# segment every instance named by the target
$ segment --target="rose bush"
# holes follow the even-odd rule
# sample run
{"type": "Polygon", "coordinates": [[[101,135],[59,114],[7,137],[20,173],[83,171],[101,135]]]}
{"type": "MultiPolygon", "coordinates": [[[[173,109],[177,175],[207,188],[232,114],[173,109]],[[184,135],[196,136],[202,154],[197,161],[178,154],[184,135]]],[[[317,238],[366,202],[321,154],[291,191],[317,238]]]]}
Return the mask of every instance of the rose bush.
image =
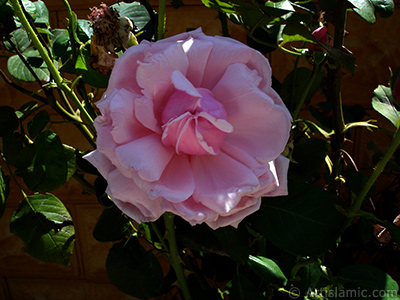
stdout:
{"type": "Polygon", "coordinates": [[[281,155],[289,138],[291,123],[291,116],[278,95],[271,87],[271,70],[267,59],[258,52],[233,39],[207,36],[199,29],[152,43],[144,41],[139,45],[130,48],[118,59],[112,72],[107,90],[97,105],[102,114],[94,120],[97,133],[97,149],[85,156],[99,171],[108,183],[107,193],[122,211],[137,222],[147,222],[155,220],[168,211],[180,216],[192,224],[206,223],[213,228],[230,225],[237,226],[242,219],[260,208],[261,196],[275,196],[287,194],[287,172],[289,160],[281,155]]]}

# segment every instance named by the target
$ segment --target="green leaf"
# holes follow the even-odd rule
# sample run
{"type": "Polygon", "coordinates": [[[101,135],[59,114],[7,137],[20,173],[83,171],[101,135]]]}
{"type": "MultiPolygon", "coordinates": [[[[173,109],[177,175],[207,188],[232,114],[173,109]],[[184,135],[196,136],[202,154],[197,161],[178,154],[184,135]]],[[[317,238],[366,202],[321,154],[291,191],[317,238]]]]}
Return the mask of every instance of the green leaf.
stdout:
{"type": "Polygon", "coordinates": [[[5,176],[0,165],[0,219],[4,213],[6,206],[6,202],[9,192],[9,180],[8,176],[5,176]]]}
{"type": "Polygon", "coordinates": [[[331,57],[339,63],[345,68],[352,74],[354,74],[355,68],[355,63],[356,59],[355,56],[336,48],[324,43],[319,43],[319,45],[323,47],[328,53],[331,57]]]}
{"type": "Polygon", "coordinates": [[[78,19],[77,22],[78,28],[86,35],[85,37],[81,37],[80,39],[86,42],[87,41],[90,39],[93,34],[93,30],[89,21],[87,20],[78,19]]]}
{"type": "Polygon", "coordinates": [[[82,76],[82,80],[86,83],[94,87],[101,88],[106,88],[108,84],[109,76],[96,71],[89,65],[90,55],[90,51],[84,49],[80,49],[79,54],[76,61],[75,68],[75,73],[82,76]]]}
{"type": "Polygon", "coordinates": [[[397,128],[397,124],[400,117],[400,112],[396,108],[393,98],[392,93],[390,88],[380,85],[374,90],[374,94],[372,100],[372,107],[378,112],[391,122],[397,128]]]}
{"type": "Polygon", "coordinates": [[[53,45],[52,49],[53,55],[57,58],[63,57],[67,52],[70,45],[70,37],[67,31],[58,29],[52,31],[53,35],[55,36],[53,40],[53,45]]]}
{"type": "Polygon", "coordinates": [[[309,289],[313,290],[317,287],[320,280],[322,276],[321,268],[319,264],[315,262],[312,263],[302,267],[298,272],[296,275],[300,278],[299,285],[302,291],[309,291],[309,289]]]}
{"type": "Polygon", "coordinates": [[[144,28],[151,20],[150,16],[146,8],[138,2],[127,3],[125,2],[120,2],[120,3],[112,5],[111,7],[115,9],[119,14],[122,17],[126,17],[130,19],[134,23],[137,28],[137,31],[140,31],[144,29],[144,28]]]}
{"type": "Polygon", "coordinates": [[[5,136],[10,135],[15,131],[18,129],[19,123],[18,119],[15,112],[13,108],[9,106],[0,106],[0,135],[1,137],[5,136]]]}
{"type": "Polygon", "coordinates": [[[297,41],[310,42],[314,43],[316,41],[309,30],[301,23],[297,22],[289,22],[285,27],[283,31],[282,36],[284,43],[297,41]]]}
{"type": "Polygon", "coordinates": [[[318,255],[326,251],[334,244],[339,233],[340,227],[343,221],[343,217],[335,207],[335,198],[325,190],[317,186],[309,184],[290,183],[289,188],[289,195],[284,197],[264,198],[260,210],[249,217],[250,222],[254,225],[255,230],[262,234],[265,238],[286,251],[298,255],[307,256],[318,255]]]}
{"type": "Polygon", "coordinates": [[[250,255],[248,260],[248,264],[251,269],[260,277],[265,280],[269,283],[273,284],[279,287],[284,287],[287,283],[288,280],[279,267],[274,261],[265,257],[260,256],[256,256],[250,255]]]}
{"type": "Polygon", "coordinates": [[[393,14],[394,10],[394,4],[393,0],[347,0],[354,6],[353,11],[355,12],[366,21],[371,24],[376,22],[376,18],[375,14],[378,13],[383,17],[389,17],[393,14]]]}
{"type": "Polygon", "coordinates": [[[317,132],[324,136],[326,138],[330,138],[331,135],[334,134],[334,130],[325,128],[323,126],[309,120],[306,120],[300,119],[297,121],[302,123],[313,132],[317,132]]]}
{"type": "Polygon", "coordinates": [[[63,146],[59,138],[56,134],[49,131],[44,131],[38,135],[34,143],[34,159],[33,165],[24,170],[18,170],[17,174],[24,178],[24,182],[32,191],[45,192],[58,188],[66,182],[67,178],[68,170],[66,157],[63,146]]]}
{"type": "Polygon", "coordinates": [[[157,296],[161,293],[159,292],[163,279],[163,273],[159,262],[152,252],[148,251],[148,252],[141,246],[135,237],[131,237],[126,243],[117,243],[111,248],[106,262],[106,270],[111,283],[128,295],[141,299],[146,299],[157,296]]]}
{"type": "Polygon", "coordinates": [[[315,174],[324,162],[329,149],[330,142],[321,139],[315,138],[311,138],[302,141],[296,144],[295,145],[292,157],[295,163],[291,164],[291,170],[293,170],[297,173],[304,176],[309,176],[315,174]]]}
{"type": "Polygon", "coordinates": [[[129,221],[119,209],[115,205],[110,208],[105,208],[102,213],[97,223],[93,232],[93,235],[96,240],[103,242],[114,242],[123,239],[126,235],[126,231],[129,225],[129,221]]]}
{"type": "Polygon", "coordinates": [[[216,237],[220,241],[221,245],[232,259],[240,263],[247,261],[248,257],[250,253],[250,248],[248,242],[247,231],[242,228],[244,227],[234,228],[230,226],[217,229],[213,232],[216,237]]]}
{"type": "Polygon", "coordinates": [[[68,145],[63,144],[64,152],[67,164],[67,175],[65,181],[69,181],[70,178],[75,174],[77,167],[77,163],[76,159],[75,150],[74,148],[68,145]]]}
{"type": "Polygon", "coordinates": [[[54,262],[68,265],[72,254],[75,236],[75,232],[72,223],[72,219],[64,205],[58,198],[51,194],[35,194],[24,199],[19,205],[12,217],[10,224],[10,231],[14,233],[24,241],[25,245],[25,251],[32,256],[40,260],[47,262],[54,262]]]}
{"type": "MultiPolygon", "coordinates": [[[[312,76],[313,71],[305,67],[301,67],[294,70],[286,76],[282,84],[280,95],[285,104],[294,109],[297,103],[296,101],[303,95],[312,76]]],[[[317,73],[312,85],[307,94],[305,101],[305,103],[309,103],[310,99],[316,94],[326,73],[321,71],[317,73]]]]}
{"type": "Polygon", "coordinates": [[[40,0],[33,2],[36,8],[36,15],[35,24],[44,24],[48,26],[49,24],[49,12],[44,2],[40,0]]]}
{"type": "MultiPolygon", "coordinates": [[[[348,291],[363,291],[355,295],[354,299],[362,299],[369,298],[387,300],[398,299],[397,295],[399,288],[397,283],[386,273],[379,269],[369,265],[358,265],[353,265],[346,267],[339,272],[338,277],[339,282],[341,282],[348,291]]],[[[344,297],[342,298],[349,299],[344,297]]]]}
{"type": "MultiPolygon", "coordinates": [[[[35,81],[35,79],[18,55],[13,55],[15,56],[10,57],[7,63],[8,70],[12,76],[22,81],[31,82],[35,81]]],[[[38,56],[33,58],[39,60],[40,64],[36,63],[35,66],[31,64],[32,69],[39,79],[46,82],[50,81],[50,73],[46,66],[43,65],[43,61],[38,53],[38,56]]],[[[28,58],[24,51],[23,55],[26,59],[28,58]]]]}
{"type": "Polygon", "coordinates": [[[236,11],[234,7],[231,3],[226,2],[222,0],[202,0],[202,1],[205,6],[224,13],[231,14],[236,14],[236,11]]]}
{"type": "Polygon", "coordinates": [[[28,132],[31,138],[34,139],[46,126],[50,121],[50,117],[47,111],[43,110],[38,112],[30,122],[28,122],[27,126],[28,132]]]}
{"type": "Polygon", "coordinates": [[[26,12],[34,19],[32,20],[36,20],[36,18],[37,10],[35,5],[32,1],[28,0],[22,0],[22,3],[26,12]]]}
{"type": "Polygon", "coordinates": [[[24,120],[30,115],[38,109],[38,103],[35,101],[31,101],[24,103],[16,112],[16,114],[19,120],[22,121],[24,120]]]}
{"type": "MultiPolygon", "coordinates": [[[[11,41],[16,47],[20,52],[24,52],[30,45],[31,41],[25,29],[24,28],[20,28],[18,29],[13,31],[10,35],[10,39],[11,41]]],[[[14,49],[8,41],[4,41],[4,43],[8,51],[15,53],[14,49]]]]}
{"type": "Polygon", "coordinates": [[[229,290],[229,299],[232,300],[243,300],[247,299],[256,300],[265,300],[265,299],[262,294],[252,282],[242,274],[238,273],[233,279],[228,286],[229,290]]]}

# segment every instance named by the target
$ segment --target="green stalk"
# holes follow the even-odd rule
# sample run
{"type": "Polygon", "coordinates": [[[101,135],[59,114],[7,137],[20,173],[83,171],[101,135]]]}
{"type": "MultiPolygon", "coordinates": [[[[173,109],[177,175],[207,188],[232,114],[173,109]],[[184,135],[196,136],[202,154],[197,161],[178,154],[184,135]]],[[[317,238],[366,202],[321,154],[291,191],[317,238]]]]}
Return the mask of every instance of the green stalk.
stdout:
{"type": "Polygon", "coordinates": [[[23,26],[27,32],[34,45],[39,52],[42,58],[46,64],[56,83],[58,87],[68,95],[68,96],[78,108],[81,114],[89,122],[88,126],[94,131],[93,120],[86,110],[85,110],[80,101],[74,92],[67,84],[53,63],[47,52],[38,38],[26,17],[18,0],[10,0],[13,7],[15,13],[18,17],[23,26]]]}
{"type": "Polygon", "coordinates": [[[178,258],[179,257],[174,225],[174,215],[168,212],[164,214],[164,221],[168,237],[169,245],[170,262],[173,267],[175,271],[180,288],[182,293],[185,300],[189,300],[192,299],[188,285],[186,279],[183,268],[178,258]]]}
{"type": "Polygon", "coordinates": [[[353,219],[359,212],[361,208],[363,202],[368,193],[387,164],[400,144],[400,126],[396,131],[396,132],[392,140],[390,145],[380,161],[378,163],[376,167],[371,175],[368,180],[363,187],[361,191],[357,196],[352,205],[348,211],[347,215],[347,219],[343,227],[343,231],[350,225],[353,219]]]}
{"type": "Polygon", "coordinates": [[[307,85],[298,103],[297,104],[296,108],[292,115],[293,121],[296,121],[296,119],[301,109],[314,82],[318,74],[319,69],[320,68],[315,65],[313,69],[311,77],[307,84],[307,85]]]}
{"type": "MultiPolygon", "coordinates": [[[[341,80],[342,70],[340,64],[332,59],[329,59],[331,68],[328,68],[327,81],[328,79],[328,89],[327,99],[332,104],[333,114],[333,127],[335,134],[331,137],[332,153],[336,156],[333,162],[332,178],[330,188],[340,187],[336,185],[336,181],[340,176],[342,165],[341,148],[342,150],[345,142],[345,125],[343,113],[343,107],[341,93],[341,80]]],[[[346,0],[341,0],[337,6],[338,8],[335,19],[334,48],[342,50],[344,38],[347,14],[346,7],[346,0]]]]}
{"type": "Polygon", "coordinates": [[[157,40],[159,40],[163,39],[165,34],[166,20],[166,1],[164,0],[159,0],[158,13],[158,23],[157,36],[157,40]]]}

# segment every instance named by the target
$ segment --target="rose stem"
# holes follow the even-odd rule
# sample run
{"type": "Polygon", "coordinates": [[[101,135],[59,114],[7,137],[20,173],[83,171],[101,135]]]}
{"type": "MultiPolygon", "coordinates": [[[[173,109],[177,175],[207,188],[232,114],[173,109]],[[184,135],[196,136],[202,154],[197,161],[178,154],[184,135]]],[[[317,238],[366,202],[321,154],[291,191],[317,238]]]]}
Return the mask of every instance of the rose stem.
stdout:
{"type": "MultiPolygon", "coordinates": [[[[327,98],[332,105],[334,122],[333,127],[335,133],[332,137],[332,153],[337,156],[334,163],[332,174],[333,175],[332,180],[336,181],[340,175],[342,161],[340,148],[341,150],[343,148],[345,139],[345,127],[341,94],[341,75],[342,71],[340,63],[337,62],[330,59],[330,64],[334,67],[328,68],[327,81],[328,79],[327,98]]],[[[341,0],[337,7],[340,8],[336,11],[335,22],[334,44],[333,47],[341,51],[342,51],[344,38],[346,19],[347,16],[346,5],[347,0],[341,0]]]]}
{"type": "Polygon", "coordinates": [[[56,83],[58,88],[65,92],[78,108],[80,112],[89,123],[90,124],[84,124],[94,131],[93,122],[92,118],[84,108],[73,90],[70,88],[53,63],[47,52],[36,35],[34,31],[22,10],[22,8],[18,0],[10,0],[15,12],[23,26],[27,32],[34,45],[39,52],[42,58],[46,64],[56,83]]]}
{"type": "Polygon", "coordinates": [[[359,212],[361,208],[363,202],[367,194],[389,161],[400,144],[400,125],[397,129],[389,147],[375,168],[368,180],[363,187],[361,191],[357,196],[347,213],[347,220],[342,228],[342,232],[350,225],[353,219],[359,212]]]}
{"type": "Polygon", "coordinates": [[[165,0],[159,0],[158,11],[158,21],[157,36],[157,40],[159,40],[163,39],[165,34],[166,20],[166,4],[165,0]]]}
{"type": "Polygon", "coordinates": [[[185,300],[189,300],[192,299],[186,279],[183,268],[181,264],[178,259],[178,249],[175,232],[174,223],[174,214],[168,212],[164,214],[164,221],[167,233],[169,243],[170,257],[170,261],[175,271],[181,291],[185,300]]]}

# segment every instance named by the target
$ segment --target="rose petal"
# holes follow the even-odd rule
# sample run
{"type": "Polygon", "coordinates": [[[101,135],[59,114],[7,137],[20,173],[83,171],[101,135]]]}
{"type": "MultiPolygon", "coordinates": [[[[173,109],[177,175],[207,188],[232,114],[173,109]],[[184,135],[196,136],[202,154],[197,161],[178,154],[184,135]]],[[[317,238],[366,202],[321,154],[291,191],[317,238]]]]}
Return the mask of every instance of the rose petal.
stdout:
{"type": "Polygon", "coordinates": [[[193,172],[190,165],[188,156],[180,155],[174,155],[167,167],[165,169],[159,181],[151,182],[151,183],[142,179],[138,176],[134,176],[133,179],[138,186],[149,195],[150,199],[155,199],[161,197],[174,203],[185,201],[194,193],[194,179],[193,172]]]}
{"type": "Polygon", "coordinates": [[[244,195],[254,192],[260,188],[258,179],[250,169],[222,152],[216,156],[212,156],[208,155],[191,157],[191,161],[196,183],[194,195],[193,196],[194,200],[200,203],[218,213],[227,213],[233,209],[244,195]]]}
{"type": "Polygon", "coordinates": [[[118,170],[113,170],[108,177],[108,185],[107,192],[113,200],[116,205],[126,214],[137,222],[140,223],[153,221],[160,217],[165,212],[161,206],[161,200],[149,200],[148,196],[144,193],[133,183],[131,179],[122,176],[118,170]]]}
{"type": "Polygon", "coordinates": [[[288,139],[291,125],[291,116],[285,107],[279,105],[275,105],[273,100],[266,94],[256,87],[260,82],[256,74],[243,64],[232,64],[226,71],[224,75],[213,90],[214,95],[224,106],[228,115],[228,120],[235,130],[225,137],[225,141],[242,149],[254,156],[258,161],[267,162],[273,160],[284,150],[288,139]]]}
{"type": "Polygon", "coordinates": [[[272,189],[266,193],[262,195],[265,196],[271,197],[287,195],[288,193],[288,189],[287,176],[290,160],[284,156],[280,155],[273,162],[275,169],[271,169],[276,179],[276,186],[272,189]]]}
{"type": "Polygon", "coordinates": [[[97,150],[101,152],[103,154],[109,159],[110,159],[113,164],[117,163],[115,152],[117,145],[114,141],[111,133],[112,129],[112,125],[108,125],[104,126],[96,127],[97,135],[96,144],[97,142],[97,150]]]}
{"type": "Polygon", "coordinates": [[[191,37],[183,43],[183,48],[188,58],[189,64],[186,76],[191,83],[196,87],[200,87],[203,80],[204,75],[209,55],[212,51],[213,45],[212,43],[207,41],[201,40],[191,37]]]}
{"type": "Polygon", "coordinates": [[[124,88],[133,93],[139,93],[141,89],[137,82],[137,75],[136,73],[138,65],[138,61],[142,61],[144,58],[144,53],[149,49],[151,44],[147,41],[143,41],[138,45],[129,48],[125,51],[123,56],[115,60],[115,64],[112,71],[108,84],[108,87],[106,93],[111,92],[115,89],[121,90],[120,89],[124,88]]]}
{"type": "Polygon", "coordinates": [[[239,162],[248,167],[253,171],[256,176],[260,176],[266,172],[269,168],[268,164],[262,163],[254,158],[254,156],[241,148],[243,147],[237,146],[229,142],[229,140],[225,140],[222,146],[221,147],[221,151],[228,155],[239,162]]]}
{"type": "Polygon", "coordinates": [[[218,218],[218,214],[200,203],[196,202],[193,198],[189,198],[189,199],[183,202],[174,204],[174,208],[173,212],[181,217],[187,221],[192,225],[200,224],[207,221],[213,222],[218,218]]]}
{"type": "Polygon", "coordinates": [[[202,96],[198,92],[188,80],[184,76],[180,71],[174,71],[171,76],[172,82],[176,90],[168,99],[164,108],[161,115],[161,122],[164,124],[168,122],[172,118],[177,117],[188,112],[194,112],[197,107],[202,96]]]}
{"type": "Polygon", "coordinates": [[[155,73],[156,75],[157,81],[171,82],[171,75],[174,70],[178,70],[185,75],[189,64],[186,56],[182,48],[182,44],[176,44],[167,48],[161,53],[156,53],[152,55],[151,54],[143,59],[143,61],[138,61],[139,65],[137,69],[137,79],[139,86],[154,96],[154,89],[155,73]]]}
{"type": "Polygon", "coordinates": [[[220,215],[216,221],[205,221],[212,229],[216,229],[221,227],[230,226],[237,228],[240,222],[246,217],[255,212],[260,208],[261,202],[261,198],[253,198],[243,197],[238,205],[229,214],[225,215],[220,215]]]}
{"type": "Polygon", "coordinates": [[[119,146],[115,150],[116,156],[121,166],[128,170],[132,170],[132,168],[137,171],[139,176],[143,179],[151,182],[159,180],[166,167],[169,163],[174,153],[174,149],[164,146],[162,143],[158,134],[152,134],[119,146]]]}
{"type": "Polygon", "coordinates": [[[141,97],[135,100],[135,116],[138,121],[144,126],[152,131],[156,133],[161,134],[162,130],[161,129],[161,125],[158,121],[154,113],[154,104],[152,100],[145,97],[141,97]]]}
{"type": "Polygon", "coordinates": [[[110,114],[112,121],[112,129],[111,133],[115,142],[119,144],[123,144],[128,142],[150,134],[152,132],[146,128],[139,123],[135,116],[135,109],[134,105],[135,103],[135,99],[138,95],[133,94],[126,90],[122,89],[115,94],[113,94],[110,104],[110,114]]]}
{"type": "Polygon", "coordinates": [[[91,152],[82,157],[90,162],[100,173],[107,181],[108,175],[109,173],[115,169],[115,166],[113,166],[109,159],[104,155],[97,150],[95,150],[91,152]]]}

